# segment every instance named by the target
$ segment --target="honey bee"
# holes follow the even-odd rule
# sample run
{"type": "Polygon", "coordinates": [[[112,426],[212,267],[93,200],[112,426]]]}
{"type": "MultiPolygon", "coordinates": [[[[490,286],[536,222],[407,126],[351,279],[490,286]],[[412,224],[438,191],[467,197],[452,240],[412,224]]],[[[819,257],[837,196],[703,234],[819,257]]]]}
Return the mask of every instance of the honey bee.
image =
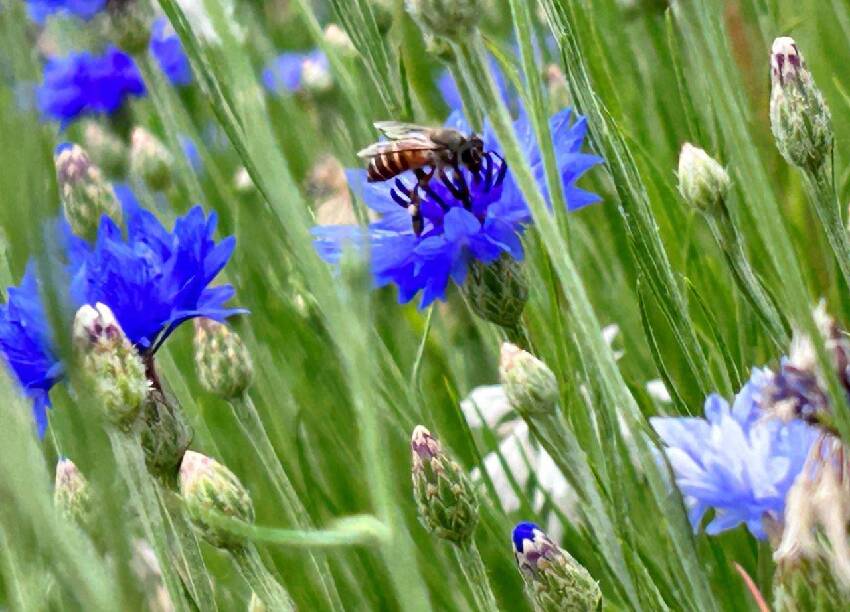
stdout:
{"type": "Polygon", "coordinates": [[[374,125],[389,140],[375,143],[358,152],[358,156],[369,160],[367,168],[367,181],[380,182],[389,180],[408,170],[414,171],[418,183],[409,192],[410,203],[408,207],[413,217],[414,230],[417,235],[421,233],[423,221],[419,212],[419,189],[426,190],[431,177],[437,174],[457,198],[468,203],[469,197],[464,178],[460,171],[461,165],[474,173],[479,172],[484,157],[483,140],[475,134],[468,136],[453,128],[434,128],[392,121],[374,122],[374,125]],[[452,168],[461,186],[445,177],[447,168],[452,168]]]}

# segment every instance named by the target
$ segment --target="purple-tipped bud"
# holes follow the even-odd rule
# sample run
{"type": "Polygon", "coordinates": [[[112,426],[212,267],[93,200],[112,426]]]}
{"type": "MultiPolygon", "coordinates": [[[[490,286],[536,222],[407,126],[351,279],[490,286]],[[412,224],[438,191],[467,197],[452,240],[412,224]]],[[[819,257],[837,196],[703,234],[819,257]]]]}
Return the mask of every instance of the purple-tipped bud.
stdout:
{"type": "Polygon", "coordinates": [[[119,206],[111,185],[105,181],[99,168],[93,164],[88,154],[77,144],[65,143],[56,148],[55,163],[58,187],[63,204],[64,214],[75,234],[90,240],[95,238],[102,215],[106,215],[120,222],[121,214],[119,206]]]}
{"type": "Polygon", "coordinates": [[[90,488],[88,482],[73,462],[66,458],[61,458],[57,464],[55,475],[54,502],[57,508],[66,516],[85,529],[91,522],[93,510],[90,488]]]}
{"type": "Polygon", "coordinates": [[[545,363],[513,344],[507,342],[502,345],[500,359],[500,376],[508,401],[512,408],[522,415],[554,415],[559,396],[558,384],[554,374],[545,363]]]}

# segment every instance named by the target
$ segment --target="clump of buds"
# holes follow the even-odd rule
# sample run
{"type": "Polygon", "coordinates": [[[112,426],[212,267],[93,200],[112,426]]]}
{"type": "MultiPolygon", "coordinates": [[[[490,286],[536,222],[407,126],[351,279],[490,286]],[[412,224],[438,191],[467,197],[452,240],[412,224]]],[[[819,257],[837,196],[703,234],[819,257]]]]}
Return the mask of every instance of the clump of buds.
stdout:
{"type": "Polygon", "coordinates": [[[91,524],[93,505],[89,483],[72,461],[66,458],[61,458],[57,464],[55,474],[54,503],[63,515],[84,528],[91,524]]]}
{"type": "Polygon", "coordinates": [[[142,127],[135,127],[131,133],[130,167],[131,174],[139,178],[151,189],[155,191],[166,191],[171,184],[171,169],[174,161],[173,157],[159,139],[142,127]]]}
{"type": "Polygon", "coordinates": [[[254,519],[254,510],[250,496],[235,474],[226,467],[208,456],[189,450],[184,455],[180,469],[179,480],[180,493],[185,502],[194,526],[203,537],[213,546],[226,549],[237,549],[243,546],[244,542],[242,538],[211,524],[208,517],[210,512],[217,512],[225,516],[251,523],[254,519]]]}
{"type": "Polygon", "coordinates": [[[58,187],[63,204],[64,214],[75,234],[90,240],[95,238],[101,217],[107,215],[120,222],[121,216],[120,209],[111,185],[105,181],[99,168],[93,164],[89,156],[80,146],[70,143],[65,143],[56,148],[55,161],[58,187]]]}
{"type": "Polygon", "coordinates": [[[715,215],[722,212],[731,181],[725,169],[702,149],[686,143],[682,148],[679,158],[678,169],[678,189],[684,200],[697,210],[708,215],[715,215]]]}
{"type": "Polygon", "coordinates": [[[452,40],[458,40],[469,35],[470,31],[476,27],[484,11],[481,0],[406,0],[405,5],[406,9],[423,30],[424,32],[452,40]]]}
{"type": "Polygon", "coordinates": [[[519,321],[528,298],[528,288],[526,276],[521,263],[504,254],[500,258],[487,265],[475,259],[470,262],[467,281],[462,286],[463,294],[472,311],[479,317],[507,329],[515,328],[519,321]]]}
{"type": "Polygon", "coordinates": [[[470,540],[478,521],[478,500],[466,473],[459,465],[443,452],[440,444],[423,425],[419,425],[413,430],[411,442],[413,492],[420,520],[424,527],[438,537],[460,544],[470,540]]]}
{"type": "Polygon", "coordinates": [[[254,368],[250,354],[238,334],[226,325],[207,318],[196,318],[195,323],[195,336],[194,340],[195,358],[199,379],[203,387],[208,391],[226,399],[239,398],[253,381],[254,368]]]}
{"type": "Polygon", "coordinates": [[[819,170],[832,151],[833,143],[833,132],[831,122],[831,115],[821,92],[817,87],[794,40],[789,37],[780,37],[774,41],[771,51],[771,89],[770,112],[771,126],[779,151],[789,163],[811,172],[819,170]]]}
{"type": "Polygon", "coordinates": [[[558,385],[554,374],[546,364],[529,353],[513,344],[505,342],[501,348],[499,373],[510,406],[521,415],[542,416],[554,414],[559,397],[558,385]]]}
{"type": "Polygon", "coordinates": [[[108,36],[120,49],[132,55],[137,55],[145,53],[149,43],[152,23],[154,16],[153,9],[148,0],[106,0],[106,27],[108,36]]]}
{"type": "Polygon", "coordinates": [[[107,421],[122,429],[129,429],[135,424],[142,404],[147,396],[150,386],[142,360],[124,333],[109,307],[98,302],[94,307],[90,305],[83,306],[77,311],[73,325],[74,344],[81,358],[83,372],[102,408],[107,421]]]}
{"type": "Polygon", "coordinates": [[[171,484],[175,482],[180,464],[193,436],[192,429],[185,419],[179,407],[161,389],[153,388],[149,392],[143,404],[141,414],[141,442],[147,466],[151,473],[164,479],[171,484]]]}
{"type": "Polygon", "coordinates": [[[83,140],[85,148],[97,165],[101,167],[107,176],[117,177],[125,174],[128,160],[129,152],[125,143],[115,134],[96,121],[91,120],[86,122],[83,131],[83,140]]]}
{"type": "Polygon", "coordinates": [[[567,610],[584,611],[595,611],[601,608],[602,596],[598,584],[581,564],[576,561],[569,553],[558,546],[535,524],[527,522],[521,522],[514,528],[512,536],[514,553],[517,564],[525,583],[527,592],[534,603],[536,609],[542,612],[559,612],[567,610]]]}

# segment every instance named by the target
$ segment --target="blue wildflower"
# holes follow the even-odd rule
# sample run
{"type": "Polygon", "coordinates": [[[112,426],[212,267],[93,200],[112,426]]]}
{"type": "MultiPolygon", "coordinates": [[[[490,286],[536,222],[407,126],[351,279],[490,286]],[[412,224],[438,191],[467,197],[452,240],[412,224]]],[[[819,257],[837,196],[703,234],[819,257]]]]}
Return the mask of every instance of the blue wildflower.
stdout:
{"type": "MultiPolygon", "coordinates": [[[[462,99],[456,82],[451,72],[447,68],[441,72],[437,80],[437,87],[441,94],[444,101],[451,111],[457,111],[462,110],[463,106],[462,99]]],[[[515,91],[510,87],[498,61],[493,57],[489,55],[488,60],[490,71],[499,92],[502,100],[512,111],[517,109],[519,102],[518,96],[515,91]]]]}
{"type": "Polygon", "coordinates": [[[19,287],[9,287],[8,292],[8,302],[0,307],[0,347],[8,367],[14,374],[24,392],[33,402],[33,412],[40,437],[44,433],[47,423],[46,409],[49,405],[48,391],[62,375],[62,367],[52,347],[51,333],[45,309],[40,298],[34,267],[30,263],[19,287]]]}
{"type": "Polygon", "coordinates": [[[731,407],[716,393],[708,397],[705,404],[705,418],[679,417],[656,417],[651,419],[652,425],[665,444],[665,451],[673,469],[676,482],[685,499],[692,525],[697,529],[707,511],[713,507],[716,515],[706,528],[707,533],[713,535],[744,523],[753,535],[761,539],[766,537],[762,519],[766,516],[782,520],[787,493],[803,466],[811,445],[817,436],[817,431],[799,420],[784,423],[777,419],[766,417],[759,405],[773,378],[769,369],[754,369],[750,379],[736,397],[731,407]]]}
{"type": "Polygon", "coordinates": [[[307,86],[319,84],[318,81],[329,81],[329,65],[326,55],[320,50],[306,52],[287,52],[283,53],[267,64],[262,73],[262,83],[268,91],[277,95],[300,92],[307,86]]]}
{"type": "Polygon", "coordinates": [[[54,14],[70,14],[85,20],[89,20],[104,8],[107,0],[26,0],[27,9],[30,19],[39,24],[43,24],[47,17],[54,14]]]}
{"type": "Polygon", "coordinates": [[[96,56],[88,52],[73,53],[64,57],[49,59],[44,68],[44,78],[36,93],[36,103],[42,115],[46,118],[60,121],[64,126],[80,116],[90,114],[110,114],[118,110],[128,97],[145,95],[145,87],[137,68],[131,57],[114,47],[109,47],[102,55],[96,56]]]}
{"type": "Polygon", "coordinates": [[[189,61],[184,51],[180,40],[168,22],[164,17],[159,17],[153,22],[150,41],[150,51],[156,60],[160,68],[173,86],[185,86],[191,83],[193,77],[189,61]]]}
{"type": "Polygon", "coordinates": [[[130,341],[143,353],[153,353],[174,329],[182,322],[195,317],[204,317],[220,321],[244,310],[223,306],[235,294],[232,285],[208,286],[228,262],[235,245],[235,238],[229,236],[217,243],[213,238],[217,220],[215,213],[206,216],[199,205],[176,220],[173,232],[168,232],[153,214],[141,208],[127,186],[115,185],[115,191],[122,204],[127,230],[126,237],[109,217],[102,218],[96,242],[92,245],[73,240],[68,250],[72,272],[71,298],[78,305],[101,302],[110,307],[130,341]]]}
{"type": "Polygon", "coordinates": [[[543,533],[540,527],[534,523],[530,522],[519,522],[514,528],[512,534],[512,539],[516,553],[522,553],[524,548],[524,541],[527,540],[534,542],[536,538],[535,532],[543,533]]]}
{"type": "MultiPolygon", "coordinates": [[[[373,280],[377,288],[394,283],[399,289],[399,302],[407,302],[422,290],[421,308],[426,307],[437,299],[445,299],[449,279],[460,285],[465,281],[469,263],[474,260],[489,264],[505,255],[517,260],[524,258],[520,236],[531,219],[531,214],[505,162],[499,155],[495,136],[487,129],[483,137],[486,154],[479,172],[473,173],[464,167],[457,173],[450,169],[445,177],[434,177],[421,195],[420,210],[421,218],[414,229],[408,209],[415,178],[404,172],[395,180],[379,183],[367,183],[365,170],[348,171],[348,180],[352,188],[379,217],[364,230],[351,226],[318,226],[313,229],[315,247],[322,258],[331,263],[337,263],[345,244],[370,248],[373,280]]],[[[597,195],[579,189],[575,183],[584,172],[602,160],[598,157],[580,152],[587,128],[584,118],[571,123],[572,111],[564,110],[550,120],[559,168],[563,181],[569,210],[575,210],[599,200],[597,195]]],[[[534,174],[544,191],[544,171],[539,149],[527,118],[521,117],[514,125],[534,174]]],[[[446,124],[468,133],[469,129],[459,113],[454,113],[446,124]]]]}

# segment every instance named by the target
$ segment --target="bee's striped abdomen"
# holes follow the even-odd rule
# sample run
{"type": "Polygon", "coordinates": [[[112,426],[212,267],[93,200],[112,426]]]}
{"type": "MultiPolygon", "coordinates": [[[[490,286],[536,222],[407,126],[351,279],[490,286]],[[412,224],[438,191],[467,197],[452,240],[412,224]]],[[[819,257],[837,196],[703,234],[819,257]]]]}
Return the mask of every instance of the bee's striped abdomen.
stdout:
{"type": "Polygon", "coordinates": [[[367,169],[367,178],[369,182],[379,182],[388,180],[407,170],[420,168],[428,164],[431,158],[429,150],[402,149],[394,147],[392,149],[379,153],[370,159],[367,169]]]}

